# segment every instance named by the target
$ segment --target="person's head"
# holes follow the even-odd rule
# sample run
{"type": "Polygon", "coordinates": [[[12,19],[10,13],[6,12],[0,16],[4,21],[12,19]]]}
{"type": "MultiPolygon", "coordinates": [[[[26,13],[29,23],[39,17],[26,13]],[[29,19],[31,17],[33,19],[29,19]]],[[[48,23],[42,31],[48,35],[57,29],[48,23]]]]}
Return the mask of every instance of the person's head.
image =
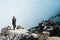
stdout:
{"type": "Polygon", "coordinates": [[[15,18],[15,16],[12,17],[15,18]]]}

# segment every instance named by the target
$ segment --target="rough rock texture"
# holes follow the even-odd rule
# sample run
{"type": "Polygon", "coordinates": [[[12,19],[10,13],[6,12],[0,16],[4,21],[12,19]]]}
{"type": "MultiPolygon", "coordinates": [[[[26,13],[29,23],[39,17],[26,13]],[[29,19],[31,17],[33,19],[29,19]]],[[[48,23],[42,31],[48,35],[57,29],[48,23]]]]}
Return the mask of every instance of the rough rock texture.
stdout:
{"type": "Polygon", "coordinates": [[[6,27],[2,29],[1,32],[2,36],[2,40],[38,40],[38,38],[37,34],[33,33],[30,33],[28,30],[24,29],[17,29],[13,30],[13,29],[9,27],[6,27]]]}

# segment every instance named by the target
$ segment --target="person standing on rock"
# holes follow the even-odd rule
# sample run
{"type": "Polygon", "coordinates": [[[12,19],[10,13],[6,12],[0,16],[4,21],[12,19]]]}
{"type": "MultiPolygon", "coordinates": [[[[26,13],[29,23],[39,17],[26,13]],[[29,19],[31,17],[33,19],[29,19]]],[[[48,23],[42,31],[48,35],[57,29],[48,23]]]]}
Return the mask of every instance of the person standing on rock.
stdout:
{"type": "Polygon", "coordinates": [[[15,16],[13,16],[12,21],[13,28],[15,31],[16,25],[16,20],[15,16]]]}

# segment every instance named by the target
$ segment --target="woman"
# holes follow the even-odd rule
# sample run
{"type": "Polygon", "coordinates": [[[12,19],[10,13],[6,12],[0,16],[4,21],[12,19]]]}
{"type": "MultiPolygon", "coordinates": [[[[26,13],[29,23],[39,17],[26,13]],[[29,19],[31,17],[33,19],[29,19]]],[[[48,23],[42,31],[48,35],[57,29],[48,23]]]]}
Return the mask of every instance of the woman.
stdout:
{"type": "Polygon", "coordinates": [[[15,16],[13,16],[12,21],[13,28],[15,31],[16,25],[16,20],[15,16]]]}

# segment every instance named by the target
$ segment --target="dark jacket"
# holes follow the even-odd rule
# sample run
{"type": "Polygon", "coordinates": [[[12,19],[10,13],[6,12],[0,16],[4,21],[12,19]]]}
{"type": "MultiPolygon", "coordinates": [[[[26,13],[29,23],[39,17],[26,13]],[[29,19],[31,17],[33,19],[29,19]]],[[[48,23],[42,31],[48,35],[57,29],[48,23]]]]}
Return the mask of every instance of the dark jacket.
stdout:
{"type": "Polygon", "coordinates": [[[12,21],[12,25],[16,25],[16,19],[13,18],[12,21]]]}

